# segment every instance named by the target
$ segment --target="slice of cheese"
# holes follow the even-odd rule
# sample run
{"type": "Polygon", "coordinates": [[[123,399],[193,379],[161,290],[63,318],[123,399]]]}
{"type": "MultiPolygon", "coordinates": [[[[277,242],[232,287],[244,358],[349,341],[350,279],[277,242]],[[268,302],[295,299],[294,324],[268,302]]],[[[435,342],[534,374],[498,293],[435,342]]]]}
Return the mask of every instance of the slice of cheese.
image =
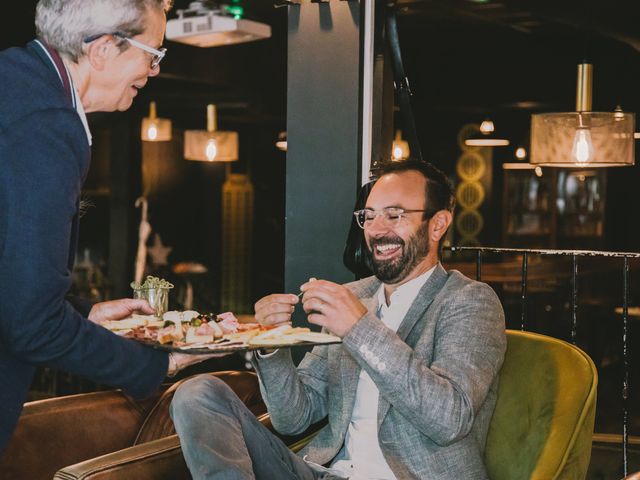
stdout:
{"type": "Polygon", "coordinates": [[[252,340],[261,340],[278,337],[282,335],[293,328],[288,324],[277,327],[273,328],[269,330],[264,331],[253,337],[252,336],[252,340]]]}
{"type": "Polygon", "coordinates": [[[292,337],[298,341],[302,342],[306,341],[307,342],[322,343],[341,342],[341,338],[337,336],[325,333],[319,332],[303,332],[293,333],[286,336],[292,337]]]}
{"type": "Polygon", "coordinates": [[[259,336],[255,336],[248,341],[249,345],[258,346],[289,345],[294,344],[300,342],[292,336],[288,335],[281,335],[276,337],[264,338],[259,338],[259,336]]]}
{"type": "Polygon", "coordinates": [[[213,335],[200,335],[196,334],[196,327],[188,327],[185,339],[186,343],[191,344],[197,344],[195,343],[202,344],[213,343],[215,339],[213,335]]]}

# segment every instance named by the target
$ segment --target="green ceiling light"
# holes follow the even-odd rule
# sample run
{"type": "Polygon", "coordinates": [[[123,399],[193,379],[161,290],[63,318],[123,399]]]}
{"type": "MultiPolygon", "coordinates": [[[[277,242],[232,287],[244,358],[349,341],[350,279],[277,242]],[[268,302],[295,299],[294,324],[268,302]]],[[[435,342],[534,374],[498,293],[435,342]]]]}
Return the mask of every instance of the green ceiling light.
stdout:
{"type": "Polygon", "coordinates": [[[233,16],[235,20],[239,20],[243,18],[244,12],[244,8],[240,5],[226,5],[224,8],[229,14],[233,16]]]}
{"type": "Polygon", "coordinates": [[[593,68],[591,64],[579,64],[578,70],[575,112],[532,114],[530,163],[534,165],[561,167],[598,167],[633,166],[635,161],[635,145],[634,141],[635,115],[631,113],[625,113],[619,106],[612,112],[592,112],[592,82],[593,68]]]}

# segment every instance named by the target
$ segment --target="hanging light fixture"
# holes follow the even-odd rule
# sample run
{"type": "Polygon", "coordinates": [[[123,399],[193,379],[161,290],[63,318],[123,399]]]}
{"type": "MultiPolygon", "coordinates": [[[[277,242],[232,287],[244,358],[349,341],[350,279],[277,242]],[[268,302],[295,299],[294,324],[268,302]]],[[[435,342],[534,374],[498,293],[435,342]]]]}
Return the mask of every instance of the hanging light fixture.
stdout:
{"type": "Polygon", "coordinates": [[[635,115],[623,112],[619,106],[612,112],[592,112],[592,82],[593,68],[591,64],[580,64],[577,71],[576,112],[533,114],[531,126],[531,142],[530,163],[536,165],[562,167],[595,167],[630,166],[634,164],[635,158],[634,132],[635,128],[635,115]]]}
{"type": "Polygon", "coordinates": [[[283,131],[279,133],[278,138],[275,144],[276,148],[277,148],[282,151],[286,152],[288,148],[287,139],[287,131],[283,131]]]}
{"type": "Polygon", "coordinates": [[[392,161],[399,161],[407,159],[409,157],[410,153],[408,142],[402,139],[402,134],[400,130],[396,130],[395,137],[392,144],[392,161]]]}
{"type": "Polygon", "coordinates": [[[151,100],[149,110],[149,117],[143,118],[141,128],[141,139],[144,141],[170,141],[172,137],[172,125],[171,120],[157,117],[156,106],[156,102],[151,100]]]}
{"type": "Polygon", "coordinates": [[[527,156],[527,152],[525,147],[521,146],[515,150],[515,157],[519,160],[524,160],[527,156]]]}
{"type": "Polygon", "coordinates": [[[509,139],[500,138],[496,135],[494,122],[487,118],[481,124],[478,132],[465,139],[465,145],[470,146],[486,147],[507,146],[509,145],[509,139]]]}
{"type": "Polygon", "coordinates": [[[190,160],[216,162],[229,162],[238,160],[238,136],[237,132],[217,130],[216,106],[210,103],[207,107],[207,130],[189,130],[185,131],[184,144],[184,158],[190,160]]]}

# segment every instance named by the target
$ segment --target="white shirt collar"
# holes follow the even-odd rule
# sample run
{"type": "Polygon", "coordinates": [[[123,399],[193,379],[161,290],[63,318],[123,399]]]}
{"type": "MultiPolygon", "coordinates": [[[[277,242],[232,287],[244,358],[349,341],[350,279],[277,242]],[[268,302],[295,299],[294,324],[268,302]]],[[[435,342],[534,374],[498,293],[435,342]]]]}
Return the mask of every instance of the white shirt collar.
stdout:
{"type": "MultiPolygon", "coordinates": [[[[404,304],[411,305],[420,290],[432,274],[438,264],[436,264],[426,272],[411,280],[401,285],[391,294],[390,301],[390,305],[391,305],[400,300],[404,304]]],[[[385,284],[383,282],[379,288],[377,295],[379,308],[386,305],[386,299],[384,289],[385,284]]]]}
{"type": "Polygon", "coordinates": [[[69,77],[72,89],[74,100],[74,105],[77,112],[84,127],[87,138],[88,144],[92,146],[92,136],[89,127],[85,111],[81,102],[79,94],[70,76],[69,77]]]}

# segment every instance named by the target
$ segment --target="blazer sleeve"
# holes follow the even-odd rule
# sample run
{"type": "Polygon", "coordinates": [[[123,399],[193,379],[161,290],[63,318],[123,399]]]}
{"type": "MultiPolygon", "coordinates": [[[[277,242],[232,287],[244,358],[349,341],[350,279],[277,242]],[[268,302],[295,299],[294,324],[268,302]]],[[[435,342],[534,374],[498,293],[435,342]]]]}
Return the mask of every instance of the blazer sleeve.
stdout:
{"type": "Polygon", "coordinates": [[[327,366],[328,346],[315,346],[312,351],[307,353],[297,368],[293,364],[290,349],[282,349],[267,358],[254,359],[253,363],[260,380],[260,387],[262,395],[271,417],[272,424],[277,431],[283,434],[292,435],[303,432],[312,424],[323,419],[327,416],[327,401],[328,389],[327,366]]]}
{"type": "Polygon", "coordinates": [[[135,396],[144,396],[156,389],[165,377],[168,361],[166,353],[146,348],[130,340],[121,338],[83,317],[65,298],[71,284],[69,261],[73,219],[77,212],[77,203],[88,164],[89,152],[83,128],[76,112],[70,109],[47,109],[28,116],[0,133],[0,209],[3,218],[0,222],[0,339],[3,349],[23,361],[36,365],[46,365],[88,378],[96,382],[122,388],[135,396]]]}
{"type": "Polygon", "coordinates": [[[491,288],[483,283],[471,282],[449,297],[440,311],[435,313],[437,322],[433,343],[433,354],[431,363],[427,364],[424,354],[415,351],[373,315],[369,314],[362,318],[343,339],[343,344],[358,363],[365,369],[377,386],[381,395],[400,413],[407,418],[411,418],[417,429],[440,445],[446,445],[465,437],[472,428],[475,418],[500,370],[506,348],[504,316],[500,302],[491,288]]]}

